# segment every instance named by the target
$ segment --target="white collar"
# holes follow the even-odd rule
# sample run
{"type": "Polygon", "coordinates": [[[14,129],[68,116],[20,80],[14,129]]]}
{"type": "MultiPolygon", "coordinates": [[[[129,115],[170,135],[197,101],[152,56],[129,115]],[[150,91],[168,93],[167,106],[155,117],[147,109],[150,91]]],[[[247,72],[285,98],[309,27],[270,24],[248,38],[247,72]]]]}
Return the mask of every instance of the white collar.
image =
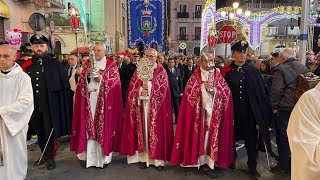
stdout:
{"type": "Polygon", "coordinates": [[[4,77],[8,78],[13,76],[21,72],[23,72],[21,67],[16,63],[15,63],[13,67],[8,70],[4,70],[6,71],[2,70],[0,71],[0,77],[4,77]],[[5,72],[9,72],[7,74],[3,74],[1,71],[5,72]]]}
{"type": "Polygon", "coordinates": [[[157,68],[157,63],[154,63],[154,64],[152,68],[153,70],[157,68]]]}
{"type": "Polygon", "coordinates": [[[95,64],[97,69],[101,69],[101,70],[105,69],[106,63],[106,58],[105,56],[102,60],[98,61],[96,59],[95,64]]]}
{"type": "Polygon", "coordinates": [[[17,63],[14,63],[12,67],[10,69],[6,70],[0,70],[4,72],[9,72],[16,68],[18,65],[17,63]]]}

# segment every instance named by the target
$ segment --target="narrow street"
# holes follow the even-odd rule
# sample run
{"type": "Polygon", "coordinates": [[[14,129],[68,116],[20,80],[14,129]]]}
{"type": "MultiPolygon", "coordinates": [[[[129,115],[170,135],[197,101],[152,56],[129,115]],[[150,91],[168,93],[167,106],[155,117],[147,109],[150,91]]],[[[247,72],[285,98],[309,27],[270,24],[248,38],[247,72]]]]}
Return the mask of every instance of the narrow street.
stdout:
{"type": "MultiPolygon", "coordinates": [[[[41,155],[37,145],[33,145],[28,147],[29,163],[27,180],[128,180],[169,180],[173,179],[178,180],[195,180],[193,179],[201,180],[210,179],[204,174],[200,174],[196,175],[196,168],[183,168],[176,166],[167,165],[162,172],[153,167],[146,169],[140,169],[137,164],[128,165],[126,162],[126,158],[121,156],[115,156],[112,161],[105,169],[95,168],[89,168],[87,169],[83,168],[75,154],[69,151],[69,138],[65,138],[59,141],[60,146],[57,153],[56,162],[57,168],[49,172],[44,165],[36,167],[33,164],[41,155]]],[[[245,147],[238,150],[238,157],[236,165],[236,169],[217,170],[219,176],[218,180],[249,180],[254,179],[247,172],[245,147]]],[[[260,152],[258,166],[257,170],[261,173],[261,180],[288,180],[291,178],[284,178],[275,175],[269,172],[265,153],[260,152]]]]}

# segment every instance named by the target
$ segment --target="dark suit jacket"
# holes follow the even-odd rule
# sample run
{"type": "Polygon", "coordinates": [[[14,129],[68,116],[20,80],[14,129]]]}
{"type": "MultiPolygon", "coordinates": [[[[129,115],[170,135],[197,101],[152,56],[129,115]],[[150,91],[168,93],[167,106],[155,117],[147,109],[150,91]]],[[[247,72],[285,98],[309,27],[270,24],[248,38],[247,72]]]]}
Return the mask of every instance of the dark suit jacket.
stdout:
{"type": "Polygon", "coordinates": [[[137,65],[133,64],[135,63],[131,63],[127,65],[127,88],[129,86],[131,79],[134,73],[137,68],[137,65]]]}
{"type": "Polygon", "coordinates": [[[182,64],[177,64],[179,65],[175,65],[174,67],[179,69],[180,73],[181,73],[182,79],[183,81],[184,75],[184,65],[182,64]]]}
{"type": "MultiPolygon", "coordinates": [[[[70,79],[72,74],[75,73],[76,70],[78,66],[78,65],[77,63],[75,70],[74,68],[70,76],[69,73],[68,75],[69,71],[70,65],[67,64],[65,67],[68,77],[68,79],[70,79]]],[[[79,75],[75,74],[75,79],[76,83],[78,83],[79,75]]]]}
{"type": "Polygon", "coordinates": [[[184,68],[184,74],[183,83],[183,87],[185,87],[189,79],[193,72],[196,68],[197,67],[192,66],[192,70],[190,72],[188,65],[185,65],[184,68]]]}
{"type": "Polygon", "coordinates": [[[127,75],[127,64],[123,63],[122,64],[120,70],[118,67],[118,69],[120,76],[122,91],[126,90],[127,88],[127,83],[128,85],[127,80],[128,82],[127,75]]]}
{"type": "Polygon", "coordinates": [[[173,75],[170,71],[169,68],[166,68],[166,69],[168,76],[169,81],[170,89],[172,96],[176,97],[180,97],[180,94],[183,93],[183,81],[182,77],[181,72],[179,69],[174,67],[174,70],[173,75]]]}

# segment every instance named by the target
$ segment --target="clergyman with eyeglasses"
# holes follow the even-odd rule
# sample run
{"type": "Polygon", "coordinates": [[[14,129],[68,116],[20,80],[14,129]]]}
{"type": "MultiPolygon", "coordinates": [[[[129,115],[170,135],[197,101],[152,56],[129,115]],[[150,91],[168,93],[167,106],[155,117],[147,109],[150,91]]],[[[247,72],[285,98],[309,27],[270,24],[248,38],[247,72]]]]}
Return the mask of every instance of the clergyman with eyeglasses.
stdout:
{"type": "Polygon", "coordinates": [[[135,163],[140,163],[140,167],[144,169],[152,165],[156,166],[160,171],[168,160],[169,161],[171,154],[173,138],[173,123],[170,90],[167,73],[163,66],[157,61],[157,51],[154,49],[148,49],[146,52],[146,58],[142,59],[139,64],[137,70],[134,74],[129,85],[125,117],[123,129],[120,154],[123,155],[127,155],[127,160],[128,164],[135,163]],[[152,78],[147,78],[150,80],[140,79],[146,71],[147,72],[146,76],[152,78]],[[145,65],[141,67],[144,63],[145,65]]]}
{"type": "Polygon", "coordinates": [[[75,94],[74,111],[72,125],[72,132],[70,144],[71,151],[75,151],[79,160],[84,161],[87,168],[92,167],[97,167],[104,168],[111,162],[113,153],[119,150],[122,121],[122,101],[118,101],[122,98],[120,77],[115,60],[110,57],[106,57],[106,47],[103,43],[97,42],[93,47],[94,55],[90,56],[92,59],[87,60],[83,65],[83,69],[79,78],[75,94]],[[92,72],[99,72],[95,74],[92,72]],[[92,63],[94,67],[91,67],[92,63]]]}
{"type": "Polygon", "coordinates": [[[1,45],[0,48],[0,118],[0,180],[13,179],[26,179],[28,165],[27,148],[26,140],[28,128],[28,123],[33,111],[33,97],[31,81],[30,77],[22,71],[21,67],[16,63],[14,62],[17,52],[16,48],[8,45],[1,45]]]}

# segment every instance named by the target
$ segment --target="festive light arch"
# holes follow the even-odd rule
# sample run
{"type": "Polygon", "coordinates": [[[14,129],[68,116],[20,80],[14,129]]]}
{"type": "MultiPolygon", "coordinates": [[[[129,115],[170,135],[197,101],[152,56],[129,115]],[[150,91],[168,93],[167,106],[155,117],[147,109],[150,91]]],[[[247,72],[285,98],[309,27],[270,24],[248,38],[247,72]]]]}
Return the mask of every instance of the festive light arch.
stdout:
{"type": "MultiPolygon", "coordinates": [[[[248,18],[244,15],[242,15],[236,14],[236,19],[237,23],[241,25],[243,27],[242,29],[242,33],[248,42],[250,46],[253,50],[256,50],[261,44],[264,40],[268,33],[268,29],[267,28],[269,24],[275,21],[281,20],[284,19],[295,19],[297,20],[300,15],[301,8],[297,6],[294,7],[290,6],[279,6],[281,7],[274,8],[270,11],[264,11],[256,13],[252,13],[248,18]]],[[[221,12],[224,11],[230,11],[230,7],[226,7],[226,8],[219,9],[215,14],[215,23],[217,24],[218,23],[226,20],[225,18],[221,16],[221,12]]]]}
{"type": "MultiPolygon", "coordinates": [[[[284,19],[295,19],[297,20],[301,13],[301,7],[295,6],[281,6],[272,9],[271,11],[263,11],[255,13],[251,13],[249,17],[242,15],[236,14],[236,22],[242,26],[242,33],[248,42],[250,47],[255,50],[259,47],[264,40],[268,33],[268,25],[273,22],[284,19]]],[[[209,29],[213,27],[218,23],[226,20],[225,17],[222,17],[221,14],[222,11],[229,12],[234,9],[228,7],[222,8],[216,11],[216,0],[208,0],[206,3],[202,13],[201,26],[201,31],[200,52],[208,43],[209,29]]],[[[314,20],[309,19],[310,23],[314,24],[314,20]]]]}
{"type": "Polygon", "coordinates": [[[210,28],[215,28],[216,4],[216,0],[208,0],[206,3],[202,13],[201,24],[201,32],[200,49],[200,53],[204,47],[208,45],[208,41],[209,31],[210,28]]]}

